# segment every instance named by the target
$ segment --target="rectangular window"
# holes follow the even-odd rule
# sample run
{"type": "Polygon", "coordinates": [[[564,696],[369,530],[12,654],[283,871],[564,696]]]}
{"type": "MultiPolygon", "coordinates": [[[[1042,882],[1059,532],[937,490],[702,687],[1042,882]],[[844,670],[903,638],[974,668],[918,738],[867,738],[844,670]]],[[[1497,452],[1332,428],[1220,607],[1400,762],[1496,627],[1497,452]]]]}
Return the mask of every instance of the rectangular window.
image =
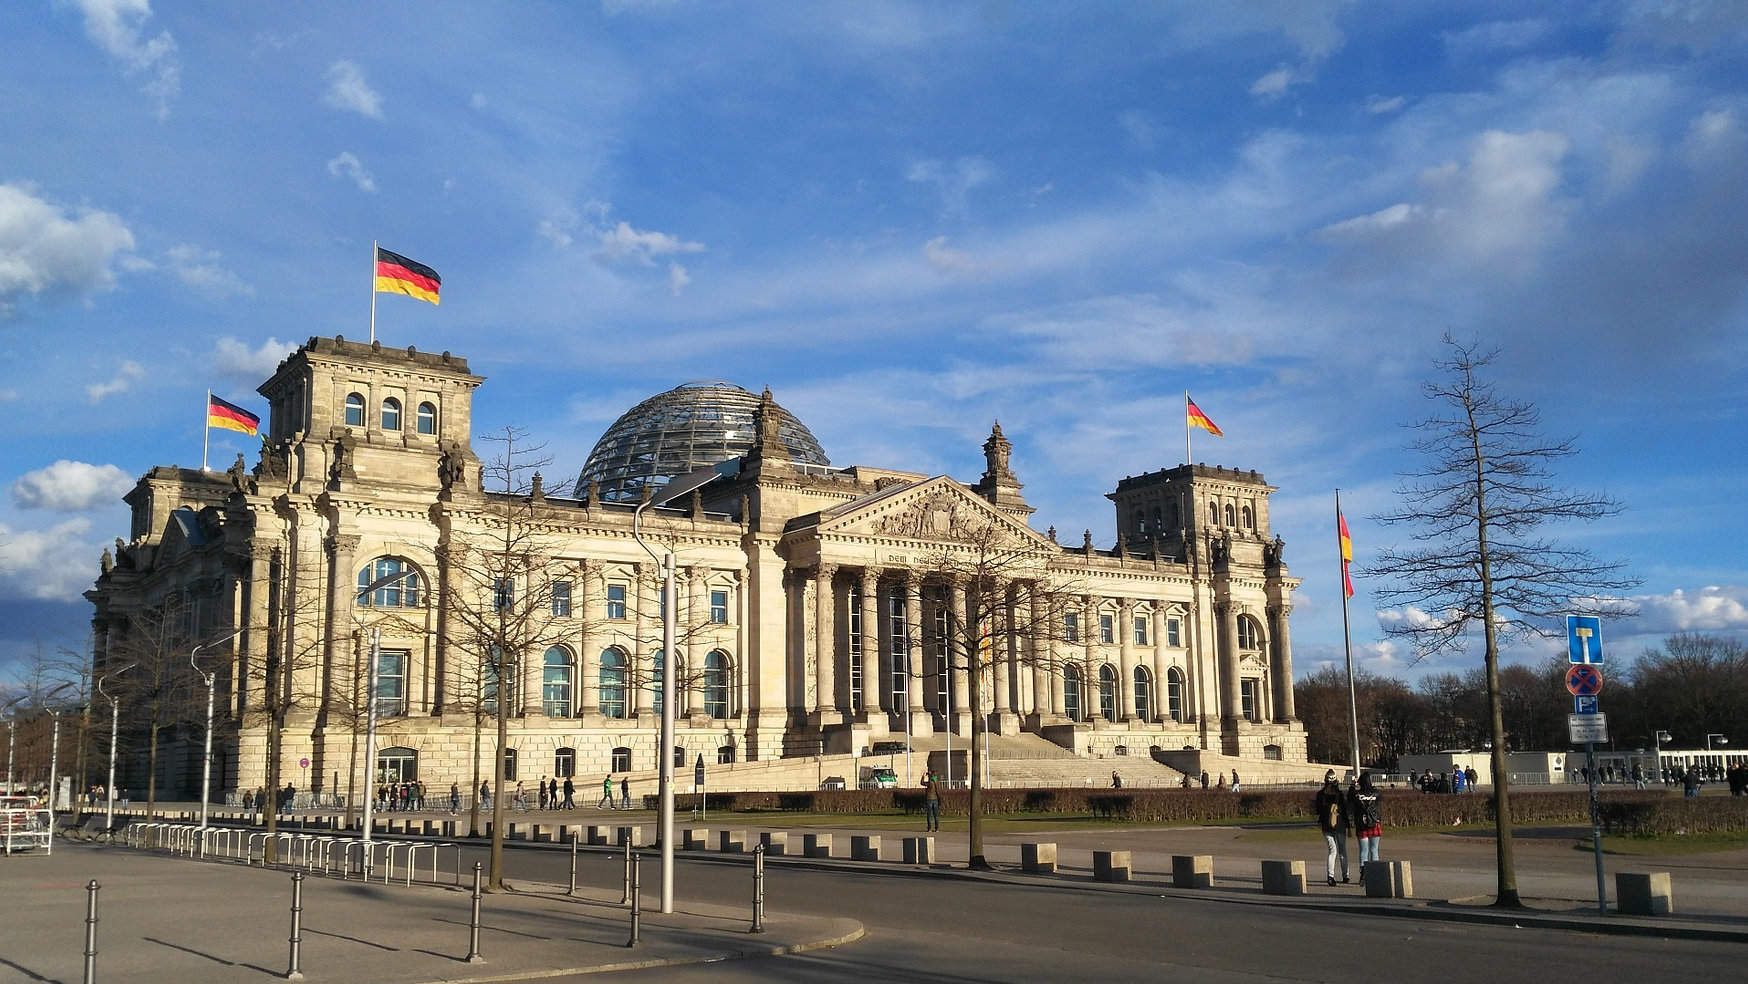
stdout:
{"type": "Polygon", "coordinates": [[[858,713],[864,709],[864,700],[862,618],[862,598],[859,590],[852,590],[849,596],[849,697],[852,711],[858,713]]]}
{"type": "Polygon", "coordinates": [[[377,655],[376,712],[379,717],[404,716],[407,712],[406,700],[407,688],[406,672],[409,654],[405,651],[382,651],[377,655]]]}
{"type": "Polygon", "coordinates": [[[606,617],[611,620],[624,620],[627,616],[626,602],[627,592],[627,585],[620,583],[607,585],[607,596],[606,617]]]}
{"type": "Polygon", "coordinates": [[[1099,618],[1099,624],[1100,642],[1104,644],[1114,644],[1115,640],[1114,623],[1113,615],[1101,614],[1099,618]]]}
{"type": "Polygon", "coordinates": [[[1167,645],[1174,647],[1181,647],[1181,621],[1178,617],[1167,618],[1166,627],[1167,645]]]}
{"type": "Polygon", "coordinates": [[[1071,643],[1079,641],[1079,623],[1077,614],[1070,613],[1065,615],[1063,624],[1064,640],[1071,643]]]}
{"type": "Polygon", "coordinates": [[[556,750],[554,758],[554,771],[555,775],[562,778],[575,776],[575,752],[573,748],[565,747],[556,750]]]}
{"type": "Polygon", "coordinates": [[[712,590],[709,597],[710,607],[710,623],[715,624],[727,624],[729,620],[728,615],[728,592],[724,590],[712,590]]]}
{"type": "Polygon", "coordinates": [[[513,781],[517,780],[517,765],[518,759],[517,750],[512,748],[506,748],[503,753],[504,761],[504,781],[513,781]]]}
{"type": "Polygon", "coordinates": [[[571,614],[571,607],[572,587],[570,582],[554,582],[551,587],[551,610],[554,617],[568,618],[571,614]]]}
{"type": "Polygon", "coordinates": [[[514,584],[510,579],[500,578],[494,580],[494,603],[496,611],[507,611],[512,608],[514,601],[514,584]]]}
{"type": "Polygon", "coordinates": [[[1254,721],[1258,720],[1258,681],[1254,679],[1242,679],[1241,684],[1242,714],[1246,720],[1254,721]]]}
{"type": "Polygon", "coordinates": [[[1148,645],[1148,624],[1149,620],[1147,616],[1135,616],[1133,621],[1134,627],[1134,641],[1136,645],[1148,645]]]}
{"type": "Polygon", "coordinates": [[[889,599],[889,632],[891,641],[892,707],[902,709],[908,706],[907,686],[908,682],[908,641],[904,595],[895,592],[889,599]]]}

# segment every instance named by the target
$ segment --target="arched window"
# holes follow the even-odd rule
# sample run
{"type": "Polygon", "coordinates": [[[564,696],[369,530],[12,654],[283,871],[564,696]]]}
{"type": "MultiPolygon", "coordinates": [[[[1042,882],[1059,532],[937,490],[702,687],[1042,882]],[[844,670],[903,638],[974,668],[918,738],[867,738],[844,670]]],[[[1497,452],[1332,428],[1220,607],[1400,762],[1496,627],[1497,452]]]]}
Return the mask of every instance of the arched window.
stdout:
{"type": "Polygon", "coordinates": [[[1219,504],[1210,502],[1209,507],[1209,520],[1211,525],[1219,525],[1219,504]]]}
{"type": "Polygon", "coordinates": [[[619,746],[612,749],[610,760],[610,772],[627,772],[631,770],[631,751],[629,747],[619,746]]]}
{"type": "Polygon", "coordinates": [[[1229,503],[1225,505],[1225,524],[1229,527],[1236,525],[1235,518],[1235,513],[1234,506],[1229,503]]]}
{"type": "Polygon", "coordinates": [[[1099,669],[1099,713],[1105,720],[1115,722],[1117,715],[1117,671],[1109,664],[1102,664],[1099,669]]]}
{"type": "Polygon", "coordinates": [[[421,435],[435,435],[437,431],[436,409],[433,403],[427,402],[422,402],[417,406],[416,417],[416,423],[417,433],[421,435]]]}
{"type": "Polygon", "coordinates": [[[1184,711],[1184,677],[1182,671],[1175,667],[1171,667],[1167,673],[1167,698],[1168,704],[1167,713],[1172,721],[1181,723],[1185,720],[1184,711]]]}
{"type": "Polygon", "coordinates": [[[346,426],[363,427],[364,423],[365,402],[363,395],[356,393],[351,393],[346,397],[345,404],[344,421],[346,426]]]}
{"type": "Polygon", "coordinates": [[[381,414],[381,428],[386,431],[397,431],[401,429],[401,421],[402,407],[398,399],[390,397],[383,400],[381,414]]]}
{"type": "Polygon", "coordinates": [[[1254,514],[1252,509],[1248,504],[1241,509],[1242,525],[1245,529],[1254,529],[1254,514]]]}
{"type": "Polygon", "coordinates": [[[1144,666],[1136,666],[1134,670],[1133,691],[1136,716],[1143,721],[1150,721],[1152,717],[1152,676],[1144,666]]]}
{"type": "Polygon", "coordinates": [[[627,665],[625,653],[616,647],[609,647],[601,652],[599,675],[599,711],[603,716],[611,718],[625,718],[627,714],[626,669],[627,665]]]}
{"type": "Polygon", "coordinates": [[[1164,528],[1173,528],[1179,526],[1179,506],[1176,500],[1171,500],[1166,503],[1166,508],[1164,524],[1164,528]]]}
{"type": "Polygon", "coordinates": [[[1249,650],[1260,650],[1262,646],[1262,633],[1259,623],[1253,618],[1247,615],[1240,615],[1237,620],[1237,641],[1240,649],[1249,650]]]}
{"type": "Polygon", "coordinates": [[[736,749],[734,745],[730,744],[726,744],[718,747],[717,752],[717,760],[718,764],[733,764],[736,760],[736,749]]]}
{"type": "Polygon", "coordinates": [[[1073,663],[1064,667],[1063,689],[1065,713],[1071,721],[1077,722],[1083,720],[1082,693],[1082,675],[1079,667],[1073,663]]]}
{"type": "Polygon", "coordinates": [[[730,706],[729,702],[730,688],[729,660],[727,654],[720,650],[714,650],[705,656],[703,676],[703,708],[705,715],[716,720],[729,718],[730,706]]]}
{"type": "Polygon", "coordinates": [[[411,564],[401,558],[380,556],[360,569],[357,579],[357,589],[361,594],[358,603],[365,607],[410,608],[420,606],[421,578],[411,564]],[[379,583],[380,587],[364,593],[373,584],[379,583]]]}
{"type": "Polygon", "coordinates": [[[418,754],[415,749],[404,747],[389,747],[377,752],[376,784],[405,782],[418,779],[418,754]]]}
{"type": "Polygon", "coordinates": [[[576,750],[569,746],[556,749],[554,756],[554,774],[562,778],[575,776],[576,750]]]}
{"type": "Polygon", "coordinates": [[[573,668],[570,654],[564,648],[555,646],[548,649],[544,655],[542,696],[544,713],[550,717],[570,717],[572,713],[572,690],[573,668]]]}

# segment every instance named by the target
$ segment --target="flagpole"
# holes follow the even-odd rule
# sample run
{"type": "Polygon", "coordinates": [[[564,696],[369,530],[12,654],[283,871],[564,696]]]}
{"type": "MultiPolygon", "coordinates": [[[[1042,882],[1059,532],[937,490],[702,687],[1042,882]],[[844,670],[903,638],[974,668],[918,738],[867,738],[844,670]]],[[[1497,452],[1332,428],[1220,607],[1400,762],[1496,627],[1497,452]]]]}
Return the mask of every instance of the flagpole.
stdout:
{"type": "Polygon", "coordinates": [[[210,424],[212,395],[210,388],[207,388],[207,398],[203,410],[203,447],[202,468],[203,472],[208,470],[208,455],[210,439],[210,424]]]}
{"type": "Polygon", "coordinates": [[[1190,398],[1187,389],[1184,394],[1185,401],[1184,406],[1185,441],[1186,445],[1186,452],[1185,465],[1193,464],[1191,453],[1191,428],[1189,412],[1190,398]]]}
{"type": "Polygon", "coordinates": [[[1340,545],[1340,532],[1343,522],[1338,488],[1335,495],[1338,535],[1338,564],[1339,570],[1338,589],[1342,598],[1344,647],[1350,703],[1350,728],[1352,763],[1355,777],[1359,775],[1360,763],[1355,676],[1352,654],[1349,616],[1348,573],[1348,562],[1340,545]]]}
{"type": "Polygon", "coordinates": [[[373,239],[371,265],[371,306],[369,336],[369,340],[374,343],[376,330],[376,291],[375,286],[376,270],[379,254],[379,242],[373,239]]]}

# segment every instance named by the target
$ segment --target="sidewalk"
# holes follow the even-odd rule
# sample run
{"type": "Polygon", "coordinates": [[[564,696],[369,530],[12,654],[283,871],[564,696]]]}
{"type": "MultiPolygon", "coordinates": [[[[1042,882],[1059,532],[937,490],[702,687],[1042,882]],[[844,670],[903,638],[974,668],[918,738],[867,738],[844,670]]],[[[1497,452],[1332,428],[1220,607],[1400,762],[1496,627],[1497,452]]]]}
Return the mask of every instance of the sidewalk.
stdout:
{"type": "MultiPolygon", "coordinates": [[[[582,888],[574,899],[565,895],[565,886],[519,886],[522,891],[482,897],[481,963],[468,964],[471,891],[305,877],[302,882],[301,970],[306,980],[374,984],[508,980],[724,960],[828,947],[858,939],[863,929],[854,920],[769,913],[764,934],[750,934],[751,912],[677,901],[674,914],[661,915],[646,865],[641,943],[629,949],[629,913],[615,889],[582,888]]],[[[99,881],[97,980],[149,984],[248,981],[284,976],[289,967],[292,876],[288,871],[192,861],[118,846],[99,846],[60,840],[51,856],[21,855],[0,861],[0,981],[80,981],[83,975],[88,881],[99,881]]]]}

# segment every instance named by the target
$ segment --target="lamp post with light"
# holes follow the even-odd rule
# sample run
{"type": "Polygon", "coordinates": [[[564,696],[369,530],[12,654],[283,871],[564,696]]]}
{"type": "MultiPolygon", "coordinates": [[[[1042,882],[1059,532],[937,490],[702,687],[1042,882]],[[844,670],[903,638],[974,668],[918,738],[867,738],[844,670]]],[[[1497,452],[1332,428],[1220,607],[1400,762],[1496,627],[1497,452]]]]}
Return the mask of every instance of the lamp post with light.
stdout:
{"type": "Polygon", "coordinates": [[[238,628],[222,637],[194,647],[190,654],[190,665],[203,679],[207,691],[200,819],[200,829],[208,828],[212,758],[213,725],[214,715],[216,670],[209,672],[201,668],[197,660],[201,651],[233,639],[243,632],[244,628],[238,628]]]}
{"type": "Polygon", "coordinates": [[[98,693],[110,701],[112,709],[112,722],[109,749],[108,781],[106,788],[106,829],[112,830],[114,826],[114,814],[116,767],[116,759],[119,713],[119,695],[111,695],[103,688],[106,681],[135,667],[137,663],[129,663],[121,668],[108,672],[99,678],[97,686],[98,693]]]}
{"type": "MultiPolygon", "coordinates": [[[[372,626],[367,670],[365,762],[364,766],[365,786],[363,790],[362,857],[361,863],[367,879],[371,868],[371,848],[373,820],[378,675],[381,647],[381,628],[372,626]]],[[[407,568],[374,580],[355,594],[355,605],[374,592],[416,575],[416,569],[407,568]]]]}
{"type": "Polygon", "coordinates": [[[1656,784],[1663,785],[1664,777],[1661,755],[1661,743],[1672,740],[1672,735],[1665,730],[1658,729],[1653,732],[1654,743],[1655,765],[1654,771],[1656,784]]]}
{"type": "Polygon", "coordinates": [[[1722,745],[1728,745],[1728,738],[1723,733],[1710,733],[1706,735],[1706,750],[1709,752],[1713,751],[1714,738],[1717,744],[1722,745]]]}
{"type": "Polygon", "coordinates": [[[671,546],[666,546],[659,557],[641,536],[641,518],[644,510],[664,504],[696,490],[717,479],[731,477],[739,473],[740,459],[731,459],[672,478],[656,493],[638,505],[633,514],[633,539],[661,568],[663,578],[662,611],[663,618],[661,695],[662,705],[658,754],[658,835],[660,843],[660,911],[665,914],[673,912],[674,780],[673,745],[675,728],[674,669],[677,664],[674,652],[676,637],[675,556],[671,546]]]}

